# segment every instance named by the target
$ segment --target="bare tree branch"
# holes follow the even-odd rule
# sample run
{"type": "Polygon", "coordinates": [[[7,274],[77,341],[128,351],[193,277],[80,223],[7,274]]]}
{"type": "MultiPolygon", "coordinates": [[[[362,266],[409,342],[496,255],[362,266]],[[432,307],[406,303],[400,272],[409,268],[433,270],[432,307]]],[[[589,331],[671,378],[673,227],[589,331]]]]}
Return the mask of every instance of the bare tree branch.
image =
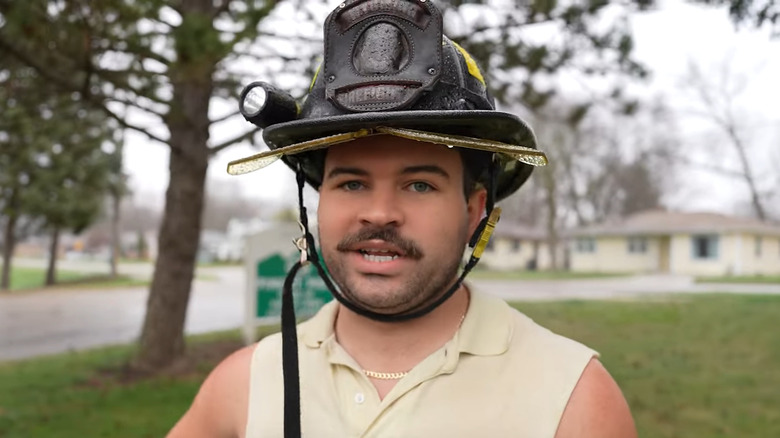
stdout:
{"type": "MultiPolygon", "coordinates": [[[[145,50],[143,46],[136,45],[131,48],[125,49],[121,49],[112,44],[109,49],[114,52],[121,53],[139,60],[141,63],[144,59],[148,59],[156,61],[168,67],[174,62],[160,54],[145,50]]],[[[160,34],[160,37],[164,37],[164,34],[160,34]]]]}
{"type": "Polygon", "coordinates": [[[240,111],[236,111],[227,114],[223,116],[213,119],[210,123],[212,125],[220,123],[230,119],[238,115],[240,115],[240,111]]]}
{"type": "MultiPolygon", "coordinates": [[[[113,70],[93,69],[93,72],[102,79],[118,89],[128,90],[133,93],[136,97],[145,99],[164,106],[168,106],[169,102],[159,98],[151,94],[140,92],[137,88],[130,85],[129,80],[129,75],[147,76],[150,78],[154,77],[154,74],[149,72],[143,72],[139,73],[136,69],[128,69],[123,71],[119,70],[113,70]]],[[[138,105],[131,104],[131,106],[138,106],[138,105]]],[[[138,107],[145,110],[147,108],[138,107]]]]}
{"type": "Polygon", "coordinates": [[[117,103],[126,107],[135,108],[140,110],[147,114],[155,117],[159,119],[162,123],[166,116],[166,114],[150,108],[146,106],[141,105],[136,101],[121,98],[114,96],[106,96],[106,102],[110,102],[117,103]]]}
{"type": "MultiPolygon", "coordinates": [[[[758,189],[758,184],[748,156],[748,148],[739,132],[739,126],[734,116],[733,106],[735,98],[744,88],[744,84],[738,84],[732,91],[728,85],[733,79],[728,66],[723,66],[723,74],[722,83],[716,84],[710,83],[699,67],[694,62],[689,62],[686,83],[693,90],[705,109],[699,114],[710,121],[726,135],[728,142],[738,157],[741,169],[740,177],[750,189],[751,202],[757,216],[762,220],[768,220],[762,197],[758,189]],[[714,96],[715,93],[721,94],[722,102],[714,96]]],[[[722,62],[729,63],[728,57],[722,62]]],[[[726,172],[727,176],[734,172],[726,172]]]]}
{"type": "Polygon", "coordinates": [[[42,77],[48,80],[64,91],[73,92],[77,92],[86,102],[105,113],[110,117],[115,120],[123,127],[140,133],[152,140],[166,145],[170,145],[166,140],[153,134],[147,129],[130,123],[123,117],[110,110],[105,104],[104,100],[98,96],[91,94],[85,94],[78,83],[74,83],[71,78],[66,78],[53,71],[36,58],[18,49],[7,42],[4,37],[0,37],[0,47],[15,57],[31,67],[42,77]]]}
{"type": "Polygon", "coordinates": [[[262,37],[269,37],[282,38],[288,41],[309,43],[322,44],[323,40],[321,37],[310,37],[298,35],[294,36],[281,36],[278,34],[266,31],[261,31],[257,34],[262,37]]]}
{"type": "Polygon", "coordinates": [[[716,173],[720,175],[742,180],[744,179],[744,175],[741,171],[727,168],[707,163],[694,160],[682,154],[672,154],[672,159],[687,166],[716,173]]]}
{"type": "Polygon", "coordinates": [[[255,134],[259,133],[262,130],[259,128],[255,128],[243,134],[233,138],[214,146],[209,148],[209,155],[214,155],[226,148],[234,144],[253,138],[255,134]]]}

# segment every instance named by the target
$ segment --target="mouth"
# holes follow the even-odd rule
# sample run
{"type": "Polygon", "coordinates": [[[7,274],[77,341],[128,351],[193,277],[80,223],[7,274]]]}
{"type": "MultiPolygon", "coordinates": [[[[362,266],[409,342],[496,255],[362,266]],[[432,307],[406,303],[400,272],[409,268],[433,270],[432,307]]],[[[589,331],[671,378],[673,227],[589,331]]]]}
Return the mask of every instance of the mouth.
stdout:
{"type": "Polygon", "coordinates": [[[398,253],[394,251],[390,250],[364,249],[358,249],[357,252],[362,255],[363,259],[369,262],[376,263],[386,263],[391,262],[398,259],[402,256],[398,253]]]}

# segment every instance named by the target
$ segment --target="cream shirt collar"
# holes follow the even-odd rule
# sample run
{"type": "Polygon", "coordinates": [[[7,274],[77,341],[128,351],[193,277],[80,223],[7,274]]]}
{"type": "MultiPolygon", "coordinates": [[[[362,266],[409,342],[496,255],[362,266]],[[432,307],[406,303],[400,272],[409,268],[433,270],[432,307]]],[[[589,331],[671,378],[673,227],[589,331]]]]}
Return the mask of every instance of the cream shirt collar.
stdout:
{"type": "MultiPolygon", "coordinates": [[[[481,356],[490,356],[504,354],[508,349],[512,335],[511,308],[502,300],[482,294],[469,286],[471,293],[469,308],[459,331],[457,348],[459,352],[481,356]]],[[[335,300],[325,305],[313,318],[301,325],[299,332],[300,339],[309,348],[319,348],[327,341],[334,336],[334,323],[339,305],[335,300]]]]}

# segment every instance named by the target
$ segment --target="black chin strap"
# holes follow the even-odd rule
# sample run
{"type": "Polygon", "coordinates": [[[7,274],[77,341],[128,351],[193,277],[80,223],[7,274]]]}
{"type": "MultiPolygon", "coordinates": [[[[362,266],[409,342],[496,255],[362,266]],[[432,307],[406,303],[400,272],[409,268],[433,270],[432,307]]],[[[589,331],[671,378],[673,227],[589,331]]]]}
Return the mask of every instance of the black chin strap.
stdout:
{"type": "Polygon", "coordinates": [[[311,262],[334,297],[343,305],[359,315],[382,322],[402,322],[426,315],[450,298],[460,287],[465,278],[478,262],[486,246],[499,219],[501,210],[495,206],[498,165],[495,159],[489,170],[489,180],[486,207],[487,216],[482,220],[472,236],[469,245],[473,250],[470,258],[456,282],[441,296],[428,304],[423,303],[420,308],[401,314],[382,314],[361,307],[346,299],[335,286],[320,262],[313,237],[309,230],[307,210],[304,205],[305,174],[299,164],[296,173],[299,203],[299,221],[304,234],[296,241],[296,245],[301,252],[301,260],[295,263],[286,276],[282,293],[281,325],[284,390],[284,438],[301,438],[299,362],[296,321],[292,288],[294,279],[301,267],[311,262]]]}

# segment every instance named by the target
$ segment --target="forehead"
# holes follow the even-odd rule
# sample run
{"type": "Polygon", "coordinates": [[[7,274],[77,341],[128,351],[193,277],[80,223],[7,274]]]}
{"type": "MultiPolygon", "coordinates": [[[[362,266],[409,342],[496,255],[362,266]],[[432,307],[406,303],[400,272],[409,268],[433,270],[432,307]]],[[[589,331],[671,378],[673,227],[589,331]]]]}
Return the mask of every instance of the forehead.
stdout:
{"type": "Polygon", "coordinates": [[[457,174],[462,171],[462,162],[459,154],[456,149],[442,145],[383,135],[358,139],[350,142],[331,146],[326,153],[324,167],[326,171],[335,167],[347,166],[360,168],[366,170],[400,170],[408,166],[425,165],[436,165],[457,174]]]}

